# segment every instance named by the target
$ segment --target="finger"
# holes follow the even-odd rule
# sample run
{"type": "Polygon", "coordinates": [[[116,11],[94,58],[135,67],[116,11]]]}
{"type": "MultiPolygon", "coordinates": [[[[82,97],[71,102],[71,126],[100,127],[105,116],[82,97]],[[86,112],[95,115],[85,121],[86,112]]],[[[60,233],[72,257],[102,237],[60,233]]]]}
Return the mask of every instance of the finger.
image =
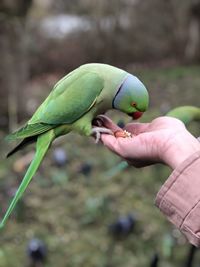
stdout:
{"type": "Polygon", "coordinates": [[[114,136],[113,135],[101,134],[101,138],[100,136],[102,143],[103,141],[103,144],[113,151],[116,151],[116,149],[118,146],[118,140],[121,138],[117,138],[114,136]]]}
{"type": "Polygon", "coordinates": [[[101,135],[101,139],[104,145],[106,146],[111,150],[121,156],[125,155],[124,154],[124,152],[126,145],[127,138],[120,138],[122,137],[116,138],[115,136],[103,134],[101,135]]]}
{"type": "Polygon", "coordinates": [[[95,118],[100,121],[102,125],[103,126],[109,129],[113,132],[120,131],[122,131],[120,127],[111,120],[111,119],[104,115],[100,115],[95,118]]]}
{"type": "MultiPolygon", "coordinates": [[[[134,138],[124,138],[120,137],[116,138],[115,136],[103,134],[101,135],[101,139],[104,145],[110,149],[112,151],[124,158],[127,158],[127,156],[130,152],[130,149],[135,148],[135,144],[134,146],[135,141],[134,142],[133,139],[134,138]]],[[[137,142],[136,143],[137,145],[137,142]]],[[[135,140],[135,138],[134,139],[135,140]]]]}
{"type": "Polygon", "coordinates": [[[137,168],[140,168],[146,166],[151,165],[155,163],[155,161],[142,158],[138,158],[139,148],[140,147],[137,141],[137,137],[130,141],[130,139],[120,138],[115,138],[114,136],[102,134],[101,137],[103,144],[107,147],[112,151],[123,158],[131,165],[137,168]],[[129,150],[131,146],[131,153],[129,150]]]}

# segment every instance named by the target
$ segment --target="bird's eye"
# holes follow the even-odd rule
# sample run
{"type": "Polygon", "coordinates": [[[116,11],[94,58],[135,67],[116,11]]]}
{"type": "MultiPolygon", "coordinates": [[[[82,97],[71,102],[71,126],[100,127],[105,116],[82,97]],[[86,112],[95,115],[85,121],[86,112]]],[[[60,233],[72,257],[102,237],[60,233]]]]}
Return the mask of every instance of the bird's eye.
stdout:
{"type": "Polygon", "coordinates": [[[136,102],[131,102],[131,106],[136,107],[137,103],[136,105],[136,102]]]}

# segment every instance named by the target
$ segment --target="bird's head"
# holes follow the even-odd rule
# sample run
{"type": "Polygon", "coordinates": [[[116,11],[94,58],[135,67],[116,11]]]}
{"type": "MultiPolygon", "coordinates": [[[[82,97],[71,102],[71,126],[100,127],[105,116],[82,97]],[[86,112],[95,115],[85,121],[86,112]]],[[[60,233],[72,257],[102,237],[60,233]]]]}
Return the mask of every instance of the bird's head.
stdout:
{"type": "Polygon", "coordinates": [[[143,112],[147,111],[149,100],[149,98],[147,90],[141,81],[136,77],[130,74],[128,74],[128,75],[120,87],[113,100],[113,108],[121,111],[127,114],[133,118],[133,119],[137,119],[142,116],[143,112]]]}

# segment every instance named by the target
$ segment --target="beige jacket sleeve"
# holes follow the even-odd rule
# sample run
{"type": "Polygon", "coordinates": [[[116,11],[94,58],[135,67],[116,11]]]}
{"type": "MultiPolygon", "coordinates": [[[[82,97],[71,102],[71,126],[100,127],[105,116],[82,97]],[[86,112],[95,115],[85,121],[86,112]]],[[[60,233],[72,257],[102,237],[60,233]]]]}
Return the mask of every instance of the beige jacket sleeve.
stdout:
{"type": "Polygon", "coordinates": [[[200,151],[199,151],[183,162],[179,167],[175,169],[167,180],[160,189],[158,193],[155,201],[156,205],[167,218],[185,235],[189,242],[196,246],[200,246],[200,151]]]}

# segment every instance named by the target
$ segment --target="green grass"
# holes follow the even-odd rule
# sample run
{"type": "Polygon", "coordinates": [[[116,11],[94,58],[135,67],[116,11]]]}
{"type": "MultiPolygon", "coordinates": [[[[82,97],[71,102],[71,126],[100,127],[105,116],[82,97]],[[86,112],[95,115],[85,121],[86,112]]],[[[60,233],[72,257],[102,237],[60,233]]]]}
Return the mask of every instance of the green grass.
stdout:
{"type": "MultiPolygon", "coordinates": [[[[25,266],[28,262],[26,254],[26,245],[31,238],[36,237],[43,239],[48,247],[48,259],[44,266],[75,267],[79,266],[96,267],[127,267],[132,266],[137,267],[148,266],[150,259],[155,251],[161,252],[162,267],[177,266],[182,266],[188,247],[183,236],[179,234],[154,205],[154,199],[161,185],[169,175],[170,171],[167,167],[159,165],[142,169],[130,168],[110,179],[102,175],[121,160],[101,145],[95,145],[93,140],[73,134],[60,139],[53,145],[32,182],[26,192],[20,204],[0,234],[0,267],[18,267],[25,266]],[[118,216],[133,212],[136,216],[138,221],[134,233],[124,240],[114,242],[106,229],[118,216]],[[65,167],[59,168],[53,164],[52,155],[55,146],[61,146],[65,148],[69,157],[69,162],[65,167]],[[77,172],[81,163],[89,162],[93,167],[91,175],[87,177],[77,172]],[[171,234],[175,232],[171,256],[169,255],[170,247],[166,244],[171,234]]],[[[149,89],[151,100],[150,108],[143,120],[147,121],[165,113],[168,109],[180,105],[199,105],[200,67],[176,67],[169,69],[158,69],[138,71],[136,73],[144,82],[149,89]]],[[[7,207],[10,197],[7,193],[11,188],[15,188],[20,182],[24,172],[17,172],[13,164],[26,152],[21,152],[9,160],[0,162],[0,189],[1,217],[7,207]]],[[[1,142],[1,155],[5,154],[7,150],[7,144],[1,142]]],[[[120,114],[114,115],[110,113],[117,122],[119,116],[128,121],[128,118],[120,114]]],[[[191,131],[196,134],[198,130],[197,124],[192,124],[191,131]]]]}

